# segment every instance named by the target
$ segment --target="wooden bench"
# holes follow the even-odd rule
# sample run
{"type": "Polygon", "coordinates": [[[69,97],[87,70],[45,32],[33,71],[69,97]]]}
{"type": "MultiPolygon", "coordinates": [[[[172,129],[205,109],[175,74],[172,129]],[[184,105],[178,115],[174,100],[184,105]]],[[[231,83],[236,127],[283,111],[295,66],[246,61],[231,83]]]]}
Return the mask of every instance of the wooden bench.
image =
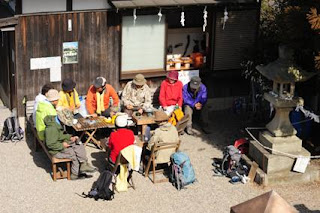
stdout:
{"type": "Polygon", "coordinates": [[[61,179],[66,178],[70,181],[71,167],[71,159],[63,158],[64,159],[59,159],[54,157],[49,153],[44,141],[40,140],[38,136],[36,128],[34,126],[33,119],[32,117],[34,105],[34,101],[27,101],[26,104],[26,117],[27,125],[31,131],[33,138],[34,145],[35,151],[38,151],[38,147],[41,147],[44,151],[50,160],[51,161],[52,169],[52,177],[55,182],[57,179],[61,179]],[[67,171],[63,171],[63,170],[57,166],[61,164],[65,164],[67,169],[67,171]]]}

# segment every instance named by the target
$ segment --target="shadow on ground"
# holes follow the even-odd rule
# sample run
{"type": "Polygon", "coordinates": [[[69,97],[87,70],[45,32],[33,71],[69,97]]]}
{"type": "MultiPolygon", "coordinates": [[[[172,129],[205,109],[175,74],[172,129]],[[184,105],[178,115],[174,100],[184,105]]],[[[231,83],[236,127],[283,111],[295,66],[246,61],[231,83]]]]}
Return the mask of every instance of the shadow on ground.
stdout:
{"type": "Polygon", "coordinates": [[[52,171],[51,164],[51,163],[47,156],[40,147],[35,147],[36,143],[35,144],[35,139],[33,136],[29,125],[26,126],[26,130],[25,137],[26,143],[30,150],[30,154],[33,158],[33,160],[36,166],[41,168],[45,170],[50,176],[52,171]]]}
{"type": "Polygon", "coordinates": [[[106,157],[106,153],[107,152],[99,150],[101,151],[96,152],[92,152],[91,154],[92,160],[91,162],[94,167],[98,168],[98,170],[100,173],[104,171],[108,167],[106,167],[108,163],[107,162],[106,157]]]}
{"type": "Polygon", "coordinates": [[[209,126],[210,134],[205,134],[201,129],[200,125],[195,122],[193,126],[196,131],[195,137],[199,137],[205,142],[222,151],[224,147],[233,144],[237,139],[245,137],[249,137],[245,130],[246,127],[263,127],[264,125],[260,123],[254,121],[253,117],[252,117],[251,113],[243,112],[239,114],[235,113],[231,110],[224,110],[222,111],[211,111],[209,118],[209,126]]]}
{"type": "Polygon", "coordinates": [[[311,210],[307,208],[304,204],[298,204],[293,206],[301,213],[320,213],[320,210],[311,210]]]}

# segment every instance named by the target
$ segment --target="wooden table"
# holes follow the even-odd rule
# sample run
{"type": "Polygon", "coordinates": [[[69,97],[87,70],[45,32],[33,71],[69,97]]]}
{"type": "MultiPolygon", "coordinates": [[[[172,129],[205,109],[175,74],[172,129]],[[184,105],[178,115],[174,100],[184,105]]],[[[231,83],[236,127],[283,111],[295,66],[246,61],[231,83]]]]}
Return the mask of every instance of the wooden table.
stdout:
{"type": "Polygon", "coordinates": [[[80,118],[78,119],[78,123],[72,126],[75,130],[76,131],[82,131],[82,133],[80,137],[80,141],[84,135],[87,135],[88,137],[84,144],[85,146],[91,141],[100,149],[102,149],[100,141],[97,140],[94,136],[97,130],[103,128],[115,128],[115,125],[106,122],[106,118],[101,116],[99,117],[92,118],[94,117],[86,118],[80,118]]]}
{"type": "Polygon", "coordinates": [[[153,124],[157,123],[154,120],[154,115],[152,116],[148,116],[146,115],[148,114],[144,113],[140,116],[138,116],[134,113],[133,112],[132,119],[136,124],[136,125],[141,126],[141,140],[144,141],[144,137],[143,137],[145,134],[145,132],[147,125],[153,124]]]}

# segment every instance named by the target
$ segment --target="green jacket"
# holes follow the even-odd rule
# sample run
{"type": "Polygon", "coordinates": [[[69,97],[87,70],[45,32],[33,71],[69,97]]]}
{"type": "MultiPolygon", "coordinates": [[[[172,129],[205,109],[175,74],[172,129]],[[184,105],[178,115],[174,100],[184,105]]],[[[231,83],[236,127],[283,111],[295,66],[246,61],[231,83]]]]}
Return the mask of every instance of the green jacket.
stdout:
{"type": "Polygon", "coordinates": [[[50,102],[44,101],[43,102],[39,102],[36,113],[36,127],[38,135],[41,141],[45,139],[44,135],[44,132],[46,127],[44,122],[44,118],[49,115],[57,115],[56,111],[54,107],[50,102]]]}
{"type": "Polygon", "coordinates": [[[65,142],[69,142],[71,137],[71,135],[69,134],[65,134],[63,130],[63,127],[55,121],[56,116],[46,116],[44,120],[45,126],[46,124],[45,133],[45,142],[47,147],[50,154],[54,155],[63,150],[64,148],[62,143],[65,142]]]}

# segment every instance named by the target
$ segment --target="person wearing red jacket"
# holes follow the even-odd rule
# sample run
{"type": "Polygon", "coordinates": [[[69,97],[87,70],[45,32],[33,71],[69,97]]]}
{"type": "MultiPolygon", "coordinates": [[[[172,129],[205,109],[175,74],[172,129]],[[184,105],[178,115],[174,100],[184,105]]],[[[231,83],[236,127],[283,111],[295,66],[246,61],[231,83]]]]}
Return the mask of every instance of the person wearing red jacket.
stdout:
{"type": "Polygon", "coordinates": [[[124,115],[118,115],[115,121],[115,125],[117,129],[116,131],[111,133],[109,139],[107,146],[108,146],[108,154],[109,152],[108,162],[113,166],[115,165],[117,157],[121,151],[122,150],[128,146],[134,144],[135,140],[134,134],[132,130],[125,128],[127,127],[128,119],[127,121],[128,115],[126,114],[124,115]]]}
{"type": "Polygon", "coordinates": [[[99,116],[97,115],[102,115],[106,117],[112,116],[117,110],[117,109],[119,102],[119,98],[115,90],[111,85],[107,84],[106,83],[106,79],[102,77],[97,77],[94,82],[90,87],[87,94],[86,101],[86,106],[88,113],[94,117],[99,116]],[[111,109],[110,104],[110,97],[112,98],[113,102],[113,109],[111,109]]]}
{"type": "Polygon", "coordinates": [[[167,76],[166,80],[165,80],[161,83],[159,99],[160,104],[167,114],[171,114],[171,113],[174,109],[174,108],[177,104],[181,109],[183,103],[182,90],[183,86],[182,82],[178,80],[178,72],[176,71],[170,71],[167,76]]]}

